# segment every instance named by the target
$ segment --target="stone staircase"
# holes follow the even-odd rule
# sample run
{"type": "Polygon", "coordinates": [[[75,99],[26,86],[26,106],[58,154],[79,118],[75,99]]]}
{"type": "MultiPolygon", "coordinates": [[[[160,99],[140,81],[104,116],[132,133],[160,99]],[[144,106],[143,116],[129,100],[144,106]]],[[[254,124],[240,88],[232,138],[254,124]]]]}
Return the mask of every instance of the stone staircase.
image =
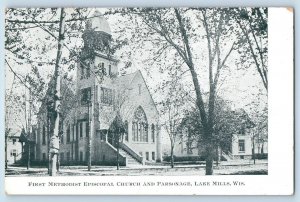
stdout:
{"type": "Polygon", "coordinates": [[[221,154],[222,156],[222,157],[226,159],[228,161],[234,160],[233,159],[233,157],[231,153],[229,152],[226,154],[223,150],[221,154]]]}
{"type": "Polygon", "coordinates": [[[125,166],[137,166],[142,165],[142,164],[132,157],[129,153],[124,150],[125,149],[120,148],[119,152],[120,152],[121,155],[125,156],[127,160],[127,165],[125,166]]]}

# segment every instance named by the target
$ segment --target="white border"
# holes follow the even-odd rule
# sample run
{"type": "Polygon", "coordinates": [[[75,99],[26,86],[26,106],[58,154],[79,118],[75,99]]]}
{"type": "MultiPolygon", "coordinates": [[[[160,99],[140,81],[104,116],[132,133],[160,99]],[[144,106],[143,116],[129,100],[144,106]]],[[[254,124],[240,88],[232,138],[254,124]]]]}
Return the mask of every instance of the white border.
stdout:
{"type": "Polygon", "coordinates": [[[60,195],[288,195],[293,194],[294,186],[293,182],[294,170],[294,154],[293,103],[293,70],[294,66],[293,61],[293,12],[289,11],[285,8],[270,8],[269,11],[269,109],[269,174],[265,176],[162,176],[128,176],[70,177],[5,177],[5,189],[7,194],[28,195],[49,195],[53,194],[60,195]],[[157,183],[163,181],[167,182],[190,181],[191,183],[198,182],[213,182],[211,181],[226,182],[239,181],[245,183],[245,186],[187,186],[119,186],[109,187],[105,186],[97,187],[34,187],[28,186],[28,182],[44,182],[48,183],[49,181],[58,182],[115,182],[139,182],[143,183],[144,181],[157,183]]]}

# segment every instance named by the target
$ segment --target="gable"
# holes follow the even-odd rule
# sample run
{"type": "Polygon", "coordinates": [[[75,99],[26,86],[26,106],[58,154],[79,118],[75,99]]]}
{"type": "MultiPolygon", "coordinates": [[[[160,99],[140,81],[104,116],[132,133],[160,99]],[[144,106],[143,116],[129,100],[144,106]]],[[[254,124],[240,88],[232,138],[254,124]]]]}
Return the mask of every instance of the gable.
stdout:
{"type": "Polygon", "coordinates": [[[151,94],[148,86],[140,70],[138,70],[135,74],[130,84],[131,88],[136,89],[138,91],[139,85],[138,87],[139,83],[142,87],[142,94],[146,93],[146,95],[148,95],[150,99],[151,104],[153,105],[157,114],[158,117],[159,113],[156,107],[156,105],[151,94]]]}

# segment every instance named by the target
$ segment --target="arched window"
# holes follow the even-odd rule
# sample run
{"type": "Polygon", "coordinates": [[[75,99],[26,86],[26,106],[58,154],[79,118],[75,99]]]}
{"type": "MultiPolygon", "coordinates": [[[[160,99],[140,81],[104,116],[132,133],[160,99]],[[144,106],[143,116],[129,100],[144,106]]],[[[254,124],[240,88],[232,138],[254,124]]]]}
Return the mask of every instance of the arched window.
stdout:
{"type": "Polygon", "coordinates": [[[43,126],[42,137],[42,144],[45,145],[46,143],[46,130],[45,126],[43,126]]]}
{"type": "Polygon", "coordinates": [[[146,132],[145,137],[145,142],[148,142],[149,141],[148,134],[148,125],[149,124],[145,123],[145,134],[146,132]]]}
{"type": "Polygon", "coordinates": [[[134,114],[133,121],[133,141],[140,142],[148,142],[148,124],[146,115],[142,107],[140,105],[136,110],[134,114]]]}
{"type": "Polygon", "coordinates": [[[151,126],[151,141],[154,142],[155,142],[155,127],[153,123],[151,126]]]}
{"type": "Polygon", "coordinates": [[[124,126],[125,124],[125,141],[128,141],[128,122],[126,119],[124,126]]]}
{"type": "Polygon", "coordinates": [[[132,124],[132,141],[136,141],[137,129],[136,124],[134,121],[132,124]]]}
{"type": "Polygon", "coordinates": [[[108,73],[110,77],[112,74],[111,69],[111,65],[109,65],[109,68],[108,73]]]}

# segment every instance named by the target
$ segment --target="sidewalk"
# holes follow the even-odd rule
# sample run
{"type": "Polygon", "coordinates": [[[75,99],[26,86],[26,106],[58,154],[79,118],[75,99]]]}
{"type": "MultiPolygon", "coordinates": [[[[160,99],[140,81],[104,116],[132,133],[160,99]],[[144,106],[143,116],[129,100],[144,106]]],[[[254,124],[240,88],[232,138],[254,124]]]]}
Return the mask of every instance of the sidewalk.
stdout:
{"type": "MultiPolygon", "coordinates": [[[[61,166],[59,171],[58,176],[70,176],[74,175],[79,176],[99,176],[108,175],[112,176],[119,175],[160,175],[205,175],[205,164],[199,165],[195,164],[193,165],[177,165],[173,168],[170,167],[170,165],[142,165],[127,167],[120,167],[120,170],[117,170],[116,166],[92,166],[91,171],[87,171],[87,166],[61,166]]],[[[214,174],[219,175],[236,173],[251,172],[267,173],[268,164],[266,160],[258,160],[254,166],[253,161],[245,160],[239,160],[237,161],[225,161],[221,162],[218,166],[214,165],[214,174]]],[[[48,176],[47,172],[47,168],[31,168],[28,170],[24,167],[9,167],[5,174],[8,176],[48,176]]]]}

